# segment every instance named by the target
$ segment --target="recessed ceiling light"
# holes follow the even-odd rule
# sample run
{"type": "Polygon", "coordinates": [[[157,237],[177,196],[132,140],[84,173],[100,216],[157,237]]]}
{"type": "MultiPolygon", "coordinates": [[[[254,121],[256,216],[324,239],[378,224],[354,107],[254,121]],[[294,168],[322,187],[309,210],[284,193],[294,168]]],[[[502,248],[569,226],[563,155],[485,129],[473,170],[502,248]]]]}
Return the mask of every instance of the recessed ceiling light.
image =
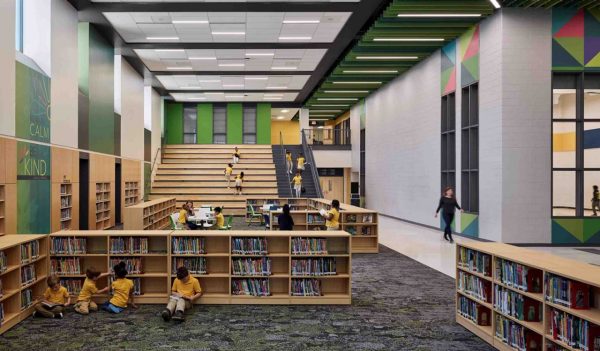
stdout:
{"type": "Polygon", "coordinates": [[[167,70],[191,70],[194,68],[190,67],[167,67],[167,70]]]}
{"type": "Polygon", "coordinates": [[[276,118],[280,120],[285,119],[285,117],[283,116],[277,116],[276,118]]]}
{"type": "Polygon", "coordinates": [[[496,9],[499,9],[501,6],[497,0],[490,0],[490,1],[496,9]]]}
{"type": "Polygon", "coordinates": [[[266,80],[269,78],[267,77],[246,77],[243,79],[250,80],[266,80]]]}
{"type": "Polygon", "coordinates": [[[214,57],[189,57],[189,60],[215,60],[218,58],[214,57]]]}
{"type": "Polygon", "coordinates": [[[284,109],[280,111],[283,113],[286,113],[290,111],[288,109],[284,109]]]}
{"type": "Polygon", "coordinates": [[[219,64],[219,67],[244,67],[244,64],[242,63],[223,63],[219,64]]]}
{"type": "Polygon", "coordinates": [[[320,20],[284,20],[283,23],[286,24],[316,24],[320,23],[320,20]]]}
{"type": "Polygon", "coordinates": [[[276,54],[274,53],[247,53],[244,55],[249,56],[273,56],[276,54]]]}
{"type": "Polygon", "coordinates": [[[200,83],[218,83],[222,81],[219,80],[199,80],[200,83]]]}
{"type": "Polygon", "coordinates": [[[440,42],[446,40],[443,38],[374,38],[373,41],[382,41],[401,42],[440,42]]]}
{"type": "Polygon", "coordinates": [[[183,52],[186,50],[182,49],[155,49],[155,52],[183,52]]]}
{"type": "Polygon", "coordinates": [[[228,84],[224,85],[221,85],[225,88],[231,88],[240,87],[244,87],[244,85],[242,84],[228,84]]]}
{"type": "Polygon", "coordinates": [[[347,73],[350,74],[354,73],[359,74],[372,74],[370,73],[377,74],[395,74],[399,72],[396,70],[344,70],[343,73],[347,73]]]}
{"type": "Polygon", "coordinates": [[[334,81],[333,84],[373,84],[375,85],[382,84],[382,82],[378,81],[334,81]]]}
{"type": "Polygon", "coordinates": [[[311,40],[312,38],[313,37],[304,36],[300,36],[296,37],[292,36],[290,37],[279,37],[279,40],[311,40]]]}
{"type": "Polygon", "coordinates": [[[267,89],[271,89],[275,90],[280,89],[284,89],[284,90],[288,88],[284,86],[269,86],[265,88],[267,89]]]}
{"type": "Polygon", "coordinates": [[[345,93],[343,94],[350,93],[358,93],[360,94],[365,93],[369,93],[369,91],[363,90],[325,90],[324,93],[345,93]]]}
{"type": "Polygon", "coordinates": [[[359,99],[357,98],[317,98],[317,100],[324,101],[356,101],[359,99]]]}
{"type": "Polygon", "coordinates": [[[310,106],[313,107],[311,106],[327,107],[347,107],[350,105],[346,104],[314,104],[310,106]]]}
{"type": "Polygon", "coordinates": [[[207,24],[210,22],[207,20],[173,20],[172,23],[175,24],[207,24]]]}
{"type": "Polygon", "coordinates": [[[357,56],[356,59],[361,60],[414,60],[418,59],[418,56],[357,56]]]}
{"type": "Polygon", "coordinates": [[[146,37],[147,40],[179,40],[179,37],[175,36],[171,37],[166,37],[168,36],[163,37],[155,36],[157,37],[151,36],[150,37],[146,37]]]}
{"type": "Polygon", "coordinates": [[[215,35],[244,35],[247,33],[243,32],[213,32],[210,34],[215,35]]]}
{"type": "Polygon", "coordinates": [[[286,66],[274,66],[270,68],[273,70],[296,70],[297,68],[298,67],[286,66]]]}
{"type": "Polygon", "coordinates": [[[427,18],[438,17],[449,18],[456,17],[460,18],[467,17],[481,17],[481,14],[458,13],[413,13],[411,14],[398,14],[397,17],[408,18],[427,18]]]}

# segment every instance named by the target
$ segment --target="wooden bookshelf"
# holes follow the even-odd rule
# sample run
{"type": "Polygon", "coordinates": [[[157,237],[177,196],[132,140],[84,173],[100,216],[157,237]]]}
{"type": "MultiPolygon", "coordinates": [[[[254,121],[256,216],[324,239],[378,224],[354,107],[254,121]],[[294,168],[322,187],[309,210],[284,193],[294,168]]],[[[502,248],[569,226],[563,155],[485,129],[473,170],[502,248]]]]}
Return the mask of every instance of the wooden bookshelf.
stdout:
{"type": "Polygon", "coordinates": [[[589,350],[594,350],[594,343],[600,346],[600,267],[541,252],[499,243],[484,243],[476,242],[457,245],[456,286],[457,322],[500,350],[586,350],[584,346],[568,339],[563,339],[559,328],[553,327],[553,320],[562,318],[573,323],[588,324],[587,336],[589,350]],[[490,326],[480,325],[461,314],[461,302],[466,300],[480,311],[487,311],[490,317],[490,326]],[[506,323],[525,335],[525,344],[522,339],[512,346],[502,332],[502,326],[506,323]],[[555,300],[556,296],[551,293],[561,286],[567,286],[573,298],[569,301],[555,300]],[[489,264],[485,271],[477,269],[477,265],[463,263],[476,261],[462,257],[485,257],[489,264]],[[514,310],[506,303],[508,297],[524,305],[514,310]],[[482,299],[479,287],[488,284],[490,288],[486,299],[482,299]],[[483,282],[481,284],[464,284],[473,281],[483,282]],[[589,308],[584,307],[589,300],[589,308]],[[574,304],[581,304],[576,309],[574,304]]]}
{"type": "Polygon", "coordinates": [[[138,203],[140,199],[140,187],[139,182],[125,182],[124,191],[124,206],[127,207],[134,205],[138,203]]]}
{"type": "Polygon", "coordinates": [[[111,199],[111,183],[103,182],[99,183],[95,183],[95,229],[106,229],[110,228],[112,223],[111,218],[113,214],[112,211],[113,206],[111,199]]]}
{"type": "Polygon", "coordinates": [[[29,316],[33,311],[33,306],[42,295],[46,288],[46,280],[48,272],[48,235],[5,235],[0,238],[0,251],[6,258],[6,266],[0,267],[0,308],[3,312],[3,319],[0,323],[0,335],[29,316]],[[29,250],[21,249],[28,247],[27,245],[38,245],[37,254],[29,255],[29,250]],[[30,276],[25,281],[23,273],[31,268],[35,269],[35,274],[30,276]],[[26,257],[22,257],[22,251],[27,253],[26,257]]]}
{"type": "Polygon", "coordinates": [[[0,185],[0,236],[2,236],[6,233],[5,208],[5,201],[6,203],[5,196],[5,187],[4,185],[0,185]]]}
{"type": "Polygon", "coordinates": [[[53,147],[51,149],[51,160],[52,164],[51,175],[51,232],[62,230],[73,230],[78,229],[79,223],[79,205],[80,201],[79,194],[80,185],[79,180],[79,152],[75,150],[53,147]]]}
{"type": "Polygon", "coordinates": [[[89,155],[89,195],[88,218],[88,228],[91,230],[104,230],[114,227],[116,219],[115,216],[116,196],[120,195],[116,193],[115,172],[115,158],[110,156],[101,155],[93,153],[89,155]]]}
{"type": "Polygon", "coordinates": [[[168,228],[170,225],[170,221],[169,216],[175,212],[176,212],[176,198],[161,198],[136,204],[125,208],[123,220],[124,229],[129,230],[158,230],[168,228]]]}
{"type": "Polygon", "coordinates": [[[67,230],[74,229],[72,225],[73,205],[73,185],[69,183],[60,184],[60,230],[67,230]]]}

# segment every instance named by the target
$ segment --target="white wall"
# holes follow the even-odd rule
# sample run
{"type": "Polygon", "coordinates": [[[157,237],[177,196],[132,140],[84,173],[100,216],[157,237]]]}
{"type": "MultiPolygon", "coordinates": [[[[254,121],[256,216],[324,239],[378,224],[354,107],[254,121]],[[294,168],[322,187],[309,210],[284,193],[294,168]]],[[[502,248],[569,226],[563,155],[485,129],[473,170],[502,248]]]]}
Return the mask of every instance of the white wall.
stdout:
{"type": "Polygon", "coordinates": [[[440,54],[437,52],[409,71],[383,87],[367,99],[366,140],[366,203],[367,207],[388,215],[432,226],[439,226],[439,220],[433,217],[439,196],[440,180],[440,118],[441,114],[440,93],[440,54]]]}
{"type": "Polygon", "coordinates": [[[52,116],[51,123],[51,140],[52,144],[76,148],[78,147],[78,57],[78,31],[78,20],[77,11],[65,0],[51,0],[51,34],[52,48],[50,57],[52,62],[51,81],[51,112],[52,116]]]}
{"type": "MultiPolygon", "coordinates": [[[[51,46],[52,42],[51,37],[51,1],[30,1],[23,1],[23,53],[35,61],[40,68],[46,75],[51,76],[51,46]]],[[[13,0],[3,0],[7,3],[13,0]]]]}
{"type": "Polygon", "coordinates": [[[15,136],[15,39],[15,1],[0,1],[0,77],[2,77],[2,84],[0,84],[0,134],[11,136],[15,136]]]}
{"type": "MultiPolygon", "coordinates": [[[[151,141],[151,162],[153,162],[158,149],[161,147],[161,125],[162,99],[158,93],[153,89],[151,91],[151,130],[152,134],[151,141]]],[[[161,162],[160,152],[156,161],[157,164],[161,162]]],[[[155,167],[154,172],[155,174],[157,167],[155,167]]]]}
{"type": "Polygon", "coordinates": [[[362,105],[360,103],[353,106],[350,111],[350,124],[351,132],[352,154],[352,173],[360,173],[360,116],[362,105]]]}
{"type": "Polygon", "coordinates": [[[352,155],[350,150],[313,150],[313,155],[316,163],[318,167],[337,168],[351,168],[352,164],[352,155]]]}
{"type": "Polygon", "coordinates": [[[121,157],[128,158],[144,161],[144,82],[142,77],[123,59],[121,59],[121,142],[121,157]]]}

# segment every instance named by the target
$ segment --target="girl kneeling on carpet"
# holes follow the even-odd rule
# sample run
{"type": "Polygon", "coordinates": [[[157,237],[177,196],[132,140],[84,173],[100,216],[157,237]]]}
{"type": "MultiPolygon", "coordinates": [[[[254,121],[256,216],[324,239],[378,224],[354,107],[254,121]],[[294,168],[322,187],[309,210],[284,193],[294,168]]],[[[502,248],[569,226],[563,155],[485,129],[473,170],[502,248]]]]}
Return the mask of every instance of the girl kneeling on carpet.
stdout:
{"type": "Polygon", "coordinates": [[[112,283],[113,296],[109,301],[102,305],[102,309],[111,313],[121,313],[128,305],[129,302],[132,308],[137,308],[136,304],[133,301],[134,285],[133,281],[125,277],[128,275],[125,262],[121,262],[114,266],[114,271],[115,279],[112,283]]]}

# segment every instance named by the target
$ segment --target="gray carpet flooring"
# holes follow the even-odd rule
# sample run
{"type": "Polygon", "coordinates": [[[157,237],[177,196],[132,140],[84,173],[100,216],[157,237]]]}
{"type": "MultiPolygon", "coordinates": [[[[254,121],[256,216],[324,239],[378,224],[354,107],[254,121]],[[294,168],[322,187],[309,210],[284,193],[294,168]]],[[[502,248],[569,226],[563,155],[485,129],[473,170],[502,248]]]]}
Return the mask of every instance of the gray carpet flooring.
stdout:
{"type": "Polygon", "coordinates": [[[196,307],[182,324],[166,323],[158,316],[163,306],[145,305],[136,310],[128,310],[116,316],[101,311],[84,317],[72,312],[67,314],[63,320],[53,320],[29,318],[0,337],[0,350],[243,350],[284,350],[289,351],[304,350],[454,350],[477,351],[493,350],[486,343],[454,322],[454,280],[383,246],[379,255],[353,255],[353,302],[351,306],[297,306],[201,305],[196,307]]]}

